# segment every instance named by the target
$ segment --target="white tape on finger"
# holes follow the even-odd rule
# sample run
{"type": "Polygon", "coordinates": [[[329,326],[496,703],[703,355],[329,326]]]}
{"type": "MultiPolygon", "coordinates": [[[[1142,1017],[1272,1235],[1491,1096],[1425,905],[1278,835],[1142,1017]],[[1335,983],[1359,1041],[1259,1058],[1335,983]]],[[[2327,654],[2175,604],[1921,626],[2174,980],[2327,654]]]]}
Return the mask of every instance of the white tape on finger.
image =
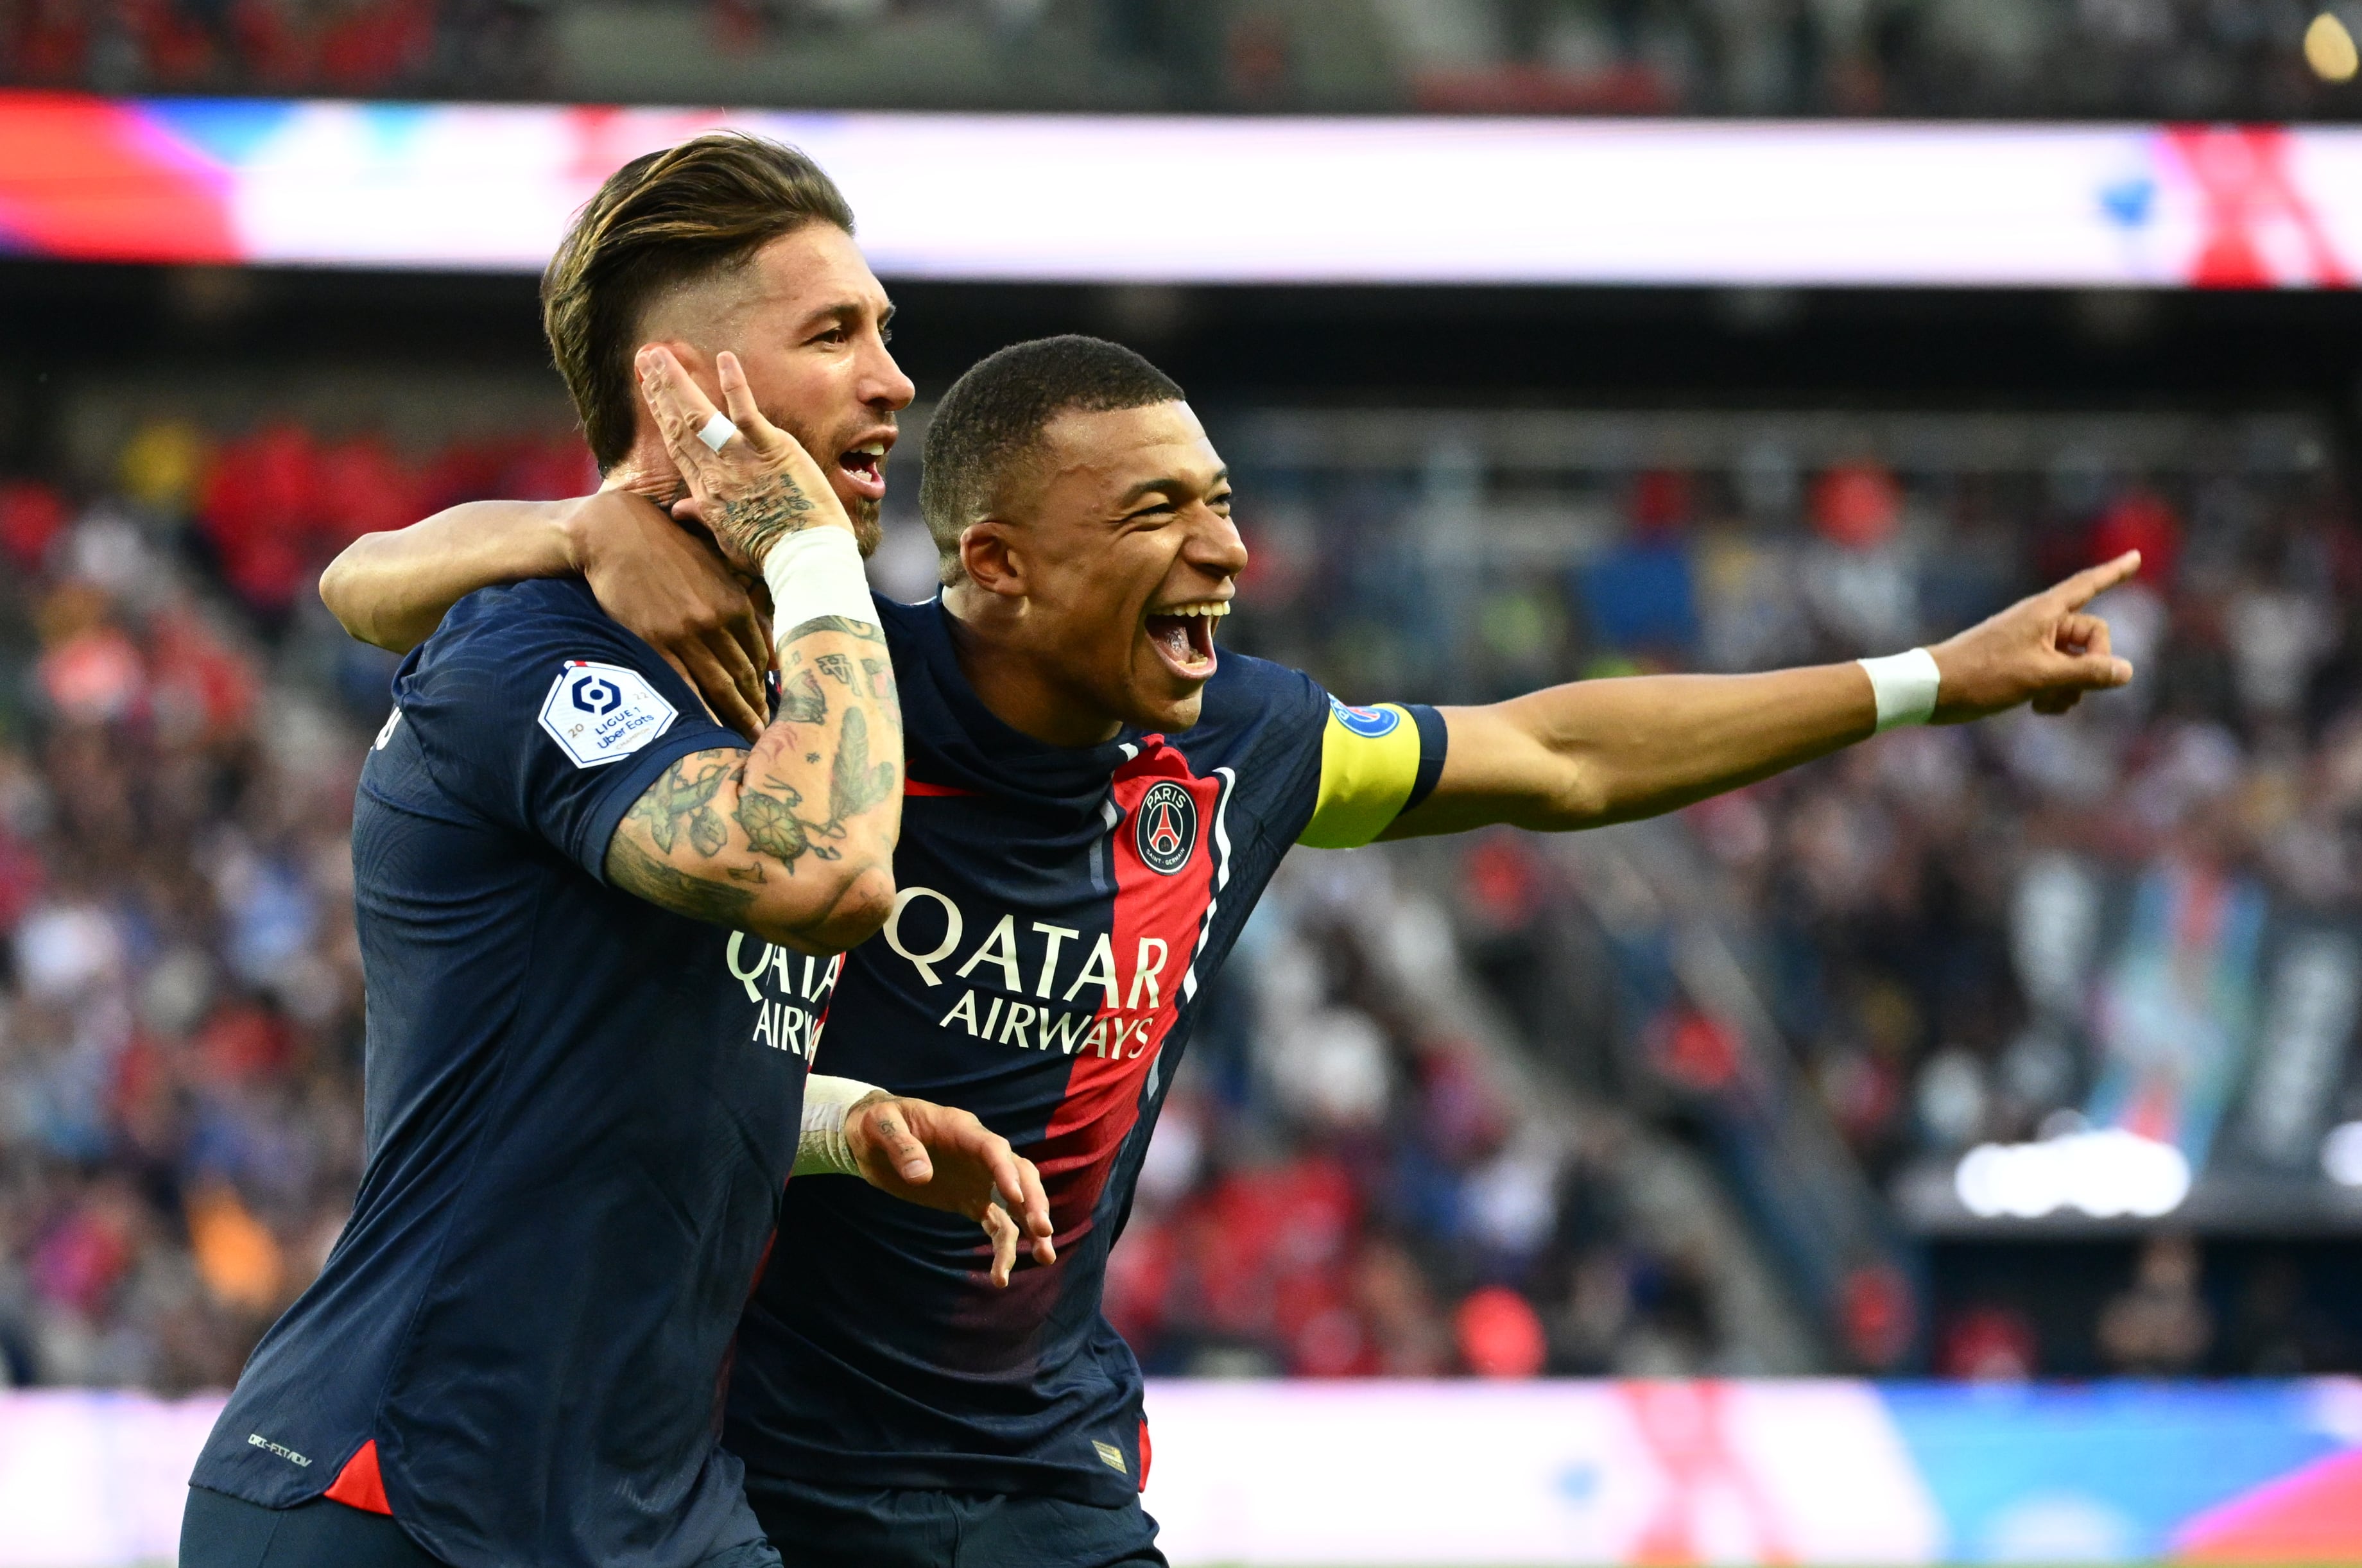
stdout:
{"type": "Polygon", "coordinates": [[[698,438],[712,451],[718,454],[723,447],[738,431],[734,422],[723,413],[716,410],[698,433],[698,438]]]}

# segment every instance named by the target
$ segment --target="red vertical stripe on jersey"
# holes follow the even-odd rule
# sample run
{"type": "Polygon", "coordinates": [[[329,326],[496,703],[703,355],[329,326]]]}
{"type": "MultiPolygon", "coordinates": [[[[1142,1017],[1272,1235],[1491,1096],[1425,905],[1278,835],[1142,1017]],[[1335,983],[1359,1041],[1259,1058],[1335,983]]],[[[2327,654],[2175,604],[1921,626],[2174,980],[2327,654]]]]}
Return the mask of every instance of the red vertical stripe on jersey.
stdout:
{"type": "Polygon", "coordinates": [[[1139,1468],[1138,1486],[1143,1494],[1147,1487],[1153,1458],[1149,1425],[1143,1415],[1140,1420],[1138,1437],[1139,1468]]]}
{"type": "Polygon", "coordinates": [[[359,1510],[392,1516],[382,1481],[376,1443],[373,1439],[367,1441],[343,1468],[324,1495],[328,1499],[359,1510]]]}
{"type": "Polygon", "coordinates": [[[1153,735],[1140,754],[1115,771],[1110,790],[1122,817],[1111,835],[1110,860],[1116,885],[1111,937],[1122,995],[1100,1008],[1093,1024],[1109,1043],[1076,1053],[1063,1101],[1053,1114],[1043,1142],[1032,1152],[1047,1190],[1061,1247],[1086,1227],[1110,1170],[1113,1154],[1137,1121],[1142,1087],[1176,1014],[1214,880],[1214,826],[1221,783],[1193,776],[1182,753],[1153,735]],[[1136,812],[1150,787],[1169,779],[1187,790],[1197,809],[1196,841],[1187,861],[1168,875],[1144,862],[1138,845],[1136,812]],[[1143,949],[1153,955],[1163,944],[1152,1010],[1146,983],[1138,978],[1143,949]]]}

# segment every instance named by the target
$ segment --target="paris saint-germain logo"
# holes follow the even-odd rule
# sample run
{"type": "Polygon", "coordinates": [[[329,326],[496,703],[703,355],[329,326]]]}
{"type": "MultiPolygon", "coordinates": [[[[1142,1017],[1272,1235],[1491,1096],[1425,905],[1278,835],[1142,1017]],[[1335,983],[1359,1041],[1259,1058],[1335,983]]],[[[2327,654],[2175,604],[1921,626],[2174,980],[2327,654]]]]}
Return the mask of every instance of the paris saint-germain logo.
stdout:
{"type": "Polygon", "coordinates": [[[1352,706],[1341,702],[1332,695],[1329,700],[1332,713],[1340,724],[1350,733],[1364,739],[1379,739],[1392,733],[1401,722],[1401,712],[1397,709],[1352,706]]]}
{"type": "Polygon", "coordinates": [[[1146,791],[1134,813],[1134,839],[1140,857],[1152,869],[1165,876],[1176,873],[1189,862],[1199,834],[1197,801],[1185,787],[1170,780],[1159,780],[1146,791]]]}

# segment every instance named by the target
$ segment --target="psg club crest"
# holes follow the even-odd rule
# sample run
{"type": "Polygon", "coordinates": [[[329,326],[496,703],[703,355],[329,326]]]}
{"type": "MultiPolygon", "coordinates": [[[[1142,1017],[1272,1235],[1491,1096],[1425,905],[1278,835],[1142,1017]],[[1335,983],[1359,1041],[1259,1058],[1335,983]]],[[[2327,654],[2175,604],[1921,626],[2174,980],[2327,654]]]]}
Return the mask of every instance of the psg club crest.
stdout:
{"type": "Polygon", "coordinates": [[[1163,875],[1174,875],[1187,864],[1195,849],[1199,831],[1197,800],[1184,786],[1167,779],[1153,784],[1143,796],[1134,814],[1134,836],[1139,856],[1152,869],[1163,875]]]}
{"type": "Polygon", "coordinates": [[[1400,723],[1401,714],[1395,709],[1359,707],[1344,704],[1332,695],[1330,700],[1332,714],[1348,732],[1363,739],[1377,739],[1392,733],[1400,723]]]}

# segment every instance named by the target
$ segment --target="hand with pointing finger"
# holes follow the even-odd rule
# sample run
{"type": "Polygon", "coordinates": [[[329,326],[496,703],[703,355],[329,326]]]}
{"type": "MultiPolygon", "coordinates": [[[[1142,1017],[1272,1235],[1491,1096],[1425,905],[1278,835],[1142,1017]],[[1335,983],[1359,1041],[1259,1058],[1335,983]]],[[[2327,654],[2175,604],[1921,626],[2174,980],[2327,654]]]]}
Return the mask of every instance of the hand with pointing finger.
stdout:
{"type": "Polygon", "coordinates": [[[1936,661],[1941,680],[1933,723],[1967,723],[2029,701],[2036,712],[2055,716],[2072,708],[2085,691],[2112,690],[2130,683],[2135,673],[2130,663],[2112,653],[2107,623],[2084,608],[2098,595],[2133,577],[2142,561],[2135,550],[2079,573],[2044,591],[2029,597],[1928,650],[1936,661]]]}
{"type": "Polygon", "coordinates": [[[1033,1162],[1016,1154],[1006,1139],[988,1130],[972,1113],[914,1099],[879,1094],[865,1097],[846,1112],[845,1136],[864,1178],[882,1191],[919,1205],[966,1216],[979,1223],[992,1247],[991,1283],[1001,1287],[1009,1283],[1021,1237],[1037,1264],[1049,1264],[1056,1259],[1048,1202],[1033,1162]]]}
{"type": "Polygon", "coordinates": [[[734,430],[717,448],[703,437],[717,410],[669,348],[649,344],[635,358],[641,392],[690,495],[674,507],[676,516],[690,515],[705,524],[733,565],[756,576],[771,544],[789,534],[815,526],[854,527],[824,474],[795,438],[769,422],[757,406],[736,355],[723,350],[715,359],[716,376],[734,430]]]}

